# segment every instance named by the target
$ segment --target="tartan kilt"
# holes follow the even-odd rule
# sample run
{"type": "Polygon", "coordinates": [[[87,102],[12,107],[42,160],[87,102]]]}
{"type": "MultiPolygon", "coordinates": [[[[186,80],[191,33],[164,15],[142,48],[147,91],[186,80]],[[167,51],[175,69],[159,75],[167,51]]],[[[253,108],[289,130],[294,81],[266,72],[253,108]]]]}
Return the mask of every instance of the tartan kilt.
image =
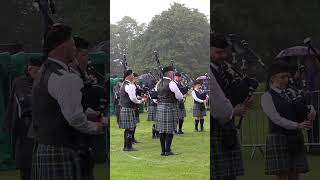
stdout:
{"type": "Polygon", "coordinates": [[[174,103],[158,103],[157,108],[155,126],[157,131],[159,131],[159,133],[173,133],[176,129],[177,124],[178,120],[178,112],[177,105],[174,103]]]}
{"type": "Polygon", "coordinates": [[[178,110],[178,119],[184,119],[186,116],[186,112],[184,104],[184,102],[178,102],[177,106],[178,110]]]}
{"type": "Polygon", "coordinates": [[[308,163],[307,161],[306,152],[304,151],[300,153],[298,153],[294,155],[290,154],[288,150],[288,144],[286,135],[285,135],[278,133],[269,133],[266,138],[266,147],[265,174],[268,175],[276,175],[292,173],[300,174],[301,173],[305,173],[309,171],[308,163]]]}
{"type": "Polygon", "coordinates": [[[210,167],[211,179],[221,178],[227,176],[239,176],[244,175],[244,170],[242,157],[239,139],[238,140],[236,145],[231,149],[227,149],[223,147],[222,139],[221,135],[224,131],[221,129],[216,129],[211,131],[211,138],[210,149],[211,147],[210,155],[211,153],[210,160],[210,167]]]}
{"type": "Polygon", "coordinates": [[[136,127],[136,123],[137,123],[135,108],[133,108],[121,107],[119,119],[119,128],[124,129],[132,129],[136,127]]]}
{"type": "Polygon", "coordinates": [[[80,160],[77,152],[74,150],[66,147],[49,145],[39,144],[35,150],[33,155],[32,170],[32,179],[37,180],[81,180],[80,169],[80,160]]]}
{"type": "Polygon", "coordinates": [[[194,103],[193,108],[193,117],[201,117],[206,116],[206,111],[205,106],[202,102],[202,104],[196,103],[194,103]]]}
{"type": "Polygon", "coordinates": [[[157,106],[148,106],[148,118],[146,118],[150,121],[155,121],[156,120],[156,116],[157,106]]]}

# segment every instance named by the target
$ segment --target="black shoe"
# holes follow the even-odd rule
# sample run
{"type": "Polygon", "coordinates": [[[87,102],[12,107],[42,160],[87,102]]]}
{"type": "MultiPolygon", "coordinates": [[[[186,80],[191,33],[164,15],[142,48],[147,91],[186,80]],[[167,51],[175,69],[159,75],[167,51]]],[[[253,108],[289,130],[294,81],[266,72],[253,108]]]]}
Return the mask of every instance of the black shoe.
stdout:
{"type": "Polygon", "coordinates": [[[152,139],[156,139],[157,137],[154,135],[152,135],[152,139]]]}
{"type": "Polygon", "coordinates": [[[140,142],[134,139],[132,142],[133,144],[140,143],[140,142]]]}
{"type": "Polygon", "coordinates": [[[166,156],[166,153],[165,152],[161,152],[160,156],[161,155],[162,156],[166,156]]]}
{"type": "Polygon", "coordinates": [[[174,130],[175,134],[179,134],[178,131],[175,130],[175,132],[174,130]]]}
{"type": "Polygon", "coordinates": [[[171,155],[175,155],[171,150],[170,152],[166,152],[165,155],[167,156],[171,155]]]}
{"type": "Polygon", "coordinates": [[[124,149],[123,147],[123,151],[138,151],[136,149],[132,147],[130,148],[125,147],[124,149]]]}
{"type": "Polygon", "coordinates": [[[199,131],[198,128],[195,128],[195,131],[199,131]]]}
{"type": "Polygon", "coordinates": [[[180,130],[179,133],[180,134],[184,134],[184,132],[180,130]]]}

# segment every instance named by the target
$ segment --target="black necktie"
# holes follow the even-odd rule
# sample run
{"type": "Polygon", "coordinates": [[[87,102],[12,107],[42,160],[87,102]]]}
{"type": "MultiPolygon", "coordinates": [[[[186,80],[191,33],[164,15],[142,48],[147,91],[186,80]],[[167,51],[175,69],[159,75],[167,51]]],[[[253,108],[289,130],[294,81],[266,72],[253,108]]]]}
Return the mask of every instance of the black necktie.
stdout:
{"type": "Polygon", "coordinates": [[[229,85],[229,81],[227,77],[226,72],[223,66],[219,66],[218,71],[219,74],[222,79],[224,84],[227,86],[229,85]]]}

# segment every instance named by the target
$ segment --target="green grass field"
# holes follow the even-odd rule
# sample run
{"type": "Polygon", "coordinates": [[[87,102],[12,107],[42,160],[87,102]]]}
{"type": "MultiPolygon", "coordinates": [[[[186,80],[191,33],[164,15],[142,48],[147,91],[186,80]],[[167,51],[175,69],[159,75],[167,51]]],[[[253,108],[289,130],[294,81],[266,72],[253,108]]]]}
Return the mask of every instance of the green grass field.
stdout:
{"type": "Polygon", "coordinates": [[[192,104],[189,97],[186,104],[187,112],[187,117],[185,121],[183,130],[185,134],[179,136],[175,135],[172,144],[172,151],[177,155],[164,157],[160,155],[160,144],[159,139],[151,139],[151,132],[152,122],[146,120],[148,114],[146,113],[141,114],[141,118],[136,131],[136,139],[141,142],[133,146],[139,151],[129,152],[122,152],[123,142],[123,130],[119,129],[114,116],[112,117],[110,126],[111,138],[110,150],[111,166],[111,179],[122,180],[159,180],[163,179],[168,180],[192,180],[196,179],[200,180],[205,179],[209,179],[209,160],[210,156],[209,151],[210,147],[209,116],[207,116],[205,120],[205,132],[194,132],[194,122],[191,111],[192,104]]]}

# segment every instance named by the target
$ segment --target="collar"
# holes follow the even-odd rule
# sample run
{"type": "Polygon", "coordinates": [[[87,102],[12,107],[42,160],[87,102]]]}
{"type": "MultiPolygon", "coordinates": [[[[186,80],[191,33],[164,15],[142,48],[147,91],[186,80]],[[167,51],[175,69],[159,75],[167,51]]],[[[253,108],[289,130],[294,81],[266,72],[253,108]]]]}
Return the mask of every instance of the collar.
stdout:
{"type": "Polygon", "coordinates": [[[279,89],[279,88],[272,86],[270,86],[271,89],[280,94],[283,90],[279,89]]]}
{"type": "Polygon", "coordinates": [[[67,71],[68,71],[68,66],[66,64],[59,60],[49,57],[48,56],[48,60],[52,61],[60,65],[67,71]]]}
{"type": "Polygon", "coordinates": [[[75,68],[71,66],[69,66],[70,70],[70,72],[74,73],[80,76],[81,75],[79,71],[75,68]]]}
{"type": "Polygon", "coordinates": [[[211,61],[211,66],[216,70],[218,71],[219,70],[219,66],[218,66],[212,62],[211,61]]]}

